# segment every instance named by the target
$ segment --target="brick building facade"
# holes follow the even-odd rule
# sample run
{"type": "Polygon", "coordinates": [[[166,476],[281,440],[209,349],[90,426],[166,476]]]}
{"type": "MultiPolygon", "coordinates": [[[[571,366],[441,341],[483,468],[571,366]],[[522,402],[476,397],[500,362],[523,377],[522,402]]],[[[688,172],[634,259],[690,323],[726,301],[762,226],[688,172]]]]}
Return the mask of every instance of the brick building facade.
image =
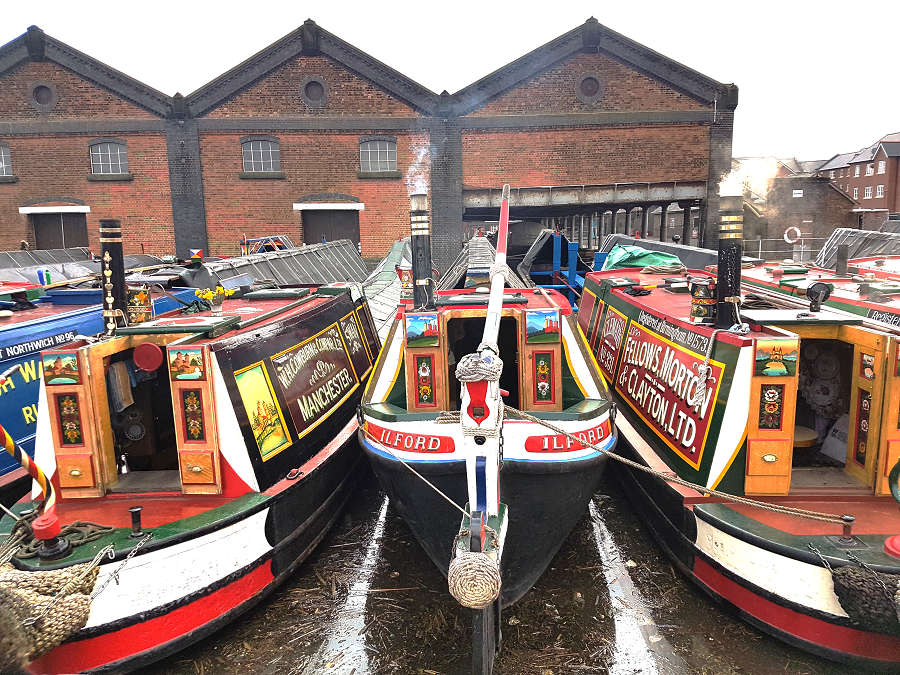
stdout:
{"type": "Polygon", "coordinates": [[[364,256],[378,257],[408,231],[408,194],[425,190],[429,195],[434,225],[433,248],[439,267],[453,259],[463,237],[463,222],[496,219],[501,184],[513,185],[512,212],[519,219],[593,222],[595,235],[621,227],[636,215],[646,234],[651,211],[675,211],[699,214],[700,230],[717,208],[717,182],[730,167],[732,127],[738,88],[715,82],[590,20],[452,95],[430,91],[310,21],[190,95],[166,96],[33,28],[0,49],[0,248],[15,248],[23,239],[37,246],[97,244],[97,224],[100,218],[121,218],[127,251],[186,255],[188,248],[202,248],[214,255],[235,254],[240,236],[287,233],[297,242],[346,237],[359,241],[364,256]]]}

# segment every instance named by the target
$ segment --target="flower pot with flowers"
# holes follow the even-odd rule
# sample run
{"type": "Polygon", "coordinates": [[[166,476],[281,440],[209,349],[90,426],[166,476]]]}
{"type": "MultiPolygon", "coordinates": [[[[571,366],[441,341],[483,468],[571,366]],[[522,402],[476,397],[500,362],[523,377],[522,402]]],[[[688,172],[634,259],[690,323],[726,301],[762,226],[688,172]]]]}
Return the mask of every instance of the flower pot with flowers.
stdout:
{"type": "Polygon", "coordinates": [[[195,290],[195,296],[204,301],[209,305],[213,316],[221,316],[223,303],[226,297],[229,297],[236,292],[232,289],[227,289],[218,284],[213,290],[207,288],[195,290]]]}

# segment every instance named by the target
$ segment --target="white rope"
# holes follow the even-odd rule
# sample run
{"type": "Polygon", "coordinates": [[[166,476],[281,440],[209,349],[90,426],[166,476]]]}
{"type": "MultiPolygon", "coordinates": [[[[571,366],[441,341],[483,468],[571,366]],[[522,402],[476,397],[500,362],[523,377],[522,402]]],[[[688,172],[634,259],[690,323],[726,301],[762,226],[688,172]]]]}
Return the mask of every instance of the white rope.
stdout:
{"type": "Polygon", "coordinates": [[[455,502],[447,495],[417,471],[401,457],[395,454],[395,453],[385,446],[380,446],[425,483],[450,504],[464,515],[471,518],[471,514],[455,502]]]}

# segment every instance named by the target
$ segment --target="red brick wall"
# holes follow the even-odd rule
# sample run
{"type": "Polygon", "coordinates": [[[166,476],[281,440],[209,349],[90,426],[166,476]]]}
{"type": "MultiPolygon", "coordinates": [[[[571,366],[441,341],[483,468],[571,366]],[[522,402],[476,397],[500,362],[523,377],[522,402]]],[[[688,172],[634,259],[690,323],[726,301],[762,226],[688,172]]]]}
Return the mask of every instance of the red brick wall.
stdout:
{"type": "Polygon", "coordinates": [[[686,124],[632,127],[589,127],[585,128],[494,131],[480,131],[468,130],[463,133],[463,181],[466,188],[500,187],[505,182],[515,186],[598,184],[637,182],[706,180],[709,154],[709,132],[706,126],[686,124]]]}
{"type": "Polygon", "coordinates": [[[127,142],[129,169],[135,180],[93,182],[88,180],[91,170],[88,143],[95,135],[52,135],[7,137],[3,139],[10,144],[13,172],[20,180],[15,183],[0,183],[0,250],[17,249],[21,239],[33,240],[27,215],[18,214],[18,208],[32,200],[46,200],[51,197],[64,197],[82,200],[91,208],[87,221],[90,246],[95,253],[99,251],[99,219],[116,218],[122,221],[125,253],[139,253],[142,249],[147,253],[171,254],[174,250],[174,239],[165,136],[159,133],[115,135],[127,142]]]}
{"type": "Polygon", "coordinates": [[[378,115],[412,116],[416,113],[405,104],[324,56],[313,57],[301,56],[289,62],[208,113],[206,117],[218,118],[229,117],[263,117],[350,114],[354,113],[378,115]],[[321,108],[309,108],[300,97],[300,83],[309,76],[320,76],[327,85],[327,103],[321,108]]]}
{"type": "Polygon", "coordinates": [[[59,65],[49,61],[37,62],[26,61],[2,78],[0,89],[0,120],[6,121],[41,118],[46,120],[104,118],[120,119],[131,118],[154,119],[155,115],[104,90],[83,79],[59,65]],[[57,102],[50,112],[41,113],[31,105],[31,86],[39,81],[52,84],[58,96],[57,102]]]}
{"type": "Polygon", "coordinates": [[[554,66],[514,89],[500,96],[470,115],[475,116],[554,113],[582,113],[604,111],[640,111],[703,110],[705,105],[664,85],[660,82],[647,77],[608,56],[601,54],[579,54],[554,66]],[[603,95],[597,103],[584,103],[576,96],[576,87],[581,77],[590,73],[598,76],[604,88],[603,95]]]}
{"type": "Polygon", "coordinates": [[[397,134],[398,168],[404,176],[399,179],[359,179],[359,136],[379,132],[375,130],[357,133],[311,132],[278,132],[281,154],[281,167],[286,179],[242,179],[238,176],[242,169],[240,139],[243,133],[204,132],[201,137],[201,155],[203,159],[203,176],[210,250],[213,255],[232,255],[238,252],[238,242],[242,234],[252,237],[273,234],[288,234],[298,244],[303,241],[300,212],[292,210],[292,204],[305,195],[324,193],[339,193],[357,197],[366,207],[359,213],[362,253],[365,257],[384,256],[397,238],[409,235],[408,177],[419,175],[427,186],[429,179],[429,163],[427,155],[416,165],[415,158],[419,149],[428,147],[428,134],[397,134]]]}

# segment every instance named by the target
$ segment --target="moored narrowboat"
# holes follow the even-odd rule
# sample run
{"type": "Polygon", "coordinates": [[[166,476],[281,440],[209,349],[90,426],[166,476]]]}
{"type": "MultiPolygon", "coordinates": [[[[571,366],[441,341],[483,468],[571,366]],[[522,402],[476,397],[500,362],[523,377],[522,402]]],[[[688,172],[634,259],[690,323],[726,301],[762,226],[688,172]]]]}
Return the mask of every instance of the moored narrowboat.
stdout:
{"type": "MultiPolygon", "coordinates": [[[[413,298],[402,303],[362,400],[360,440],[382,486],[435,565],[446,575],[450,569],[451,592],[465,605],[478,609],[512,604],[530,589],[585,511],[617,438],[611,425],[613,409],[567,299],[557,291],[531,288],[504,288],[504,279],[511,275],[503,260],[506,221],[501,210],[501,234],[494,263],[460,276],[462,288],[435,292],[422,280],[431,271],[425,210],[413,208],[413,298]],[[453,590],[453,565],[468,552],[488,555],[496,566],[496,595],[468,605],[453,590]],[[473,365],[493,374],[465,372],[473,365]],[[543,423],[549,423],[566,433],[549,430],[543,423]],[[518,409],[530,413],[531,419],[521,418],[518,409]]],[[[498,613],[475,630],[477,645],[474,670],[489,673],[498,613]]],[[[489,245],[472,248],[483,252],[489,245]]]]}
{"type": "Polygon", "coordinates": [[[624,453],[647,470],[622,468],[620,473],[631,501],[667,554],[703,590],[732,608],[753,625],[788,642],[828,658],[884,669],[900,666],[897,584],[900,572],[900,514],[891,492],[900,499],[897,480],[900,445],[900,336],[890,325],[826,306],[830,287],[812,271],[804,272],[803,301],[761,288],[754,269],[740,269],[740,205],[725,198],[722,218],[718,269],[665,272],[635,268],[588,273],[577,319],[620,408],[617,421],[624,453]]]}
{"type": "Polygon", "coordinates": [[[43,352],[44,375],[40,390],[35,462],[19,450],[15,453],[38,479],[32,501],[20,501],[0,523],[8,538],[1,558],[11,561],[0,569],[0,591],[15,619],[30,626],[18,655],[30,661],[31,673],[130,670],[168,655],[207,635],[262,599],[310,553],[340,513],[365,467],[355,436],[357,407],[380,346],[365,301],[353,285],[341,283],[321,287],[251,291],[224,299],[213,290],[212,310],[198,313],[170,312],[141,323],[119,326],[117,306],[105,308],[106,334],[96,338],[82,338],[43,352]],[[62,614],[71,634],[66,637],[58,630],[62,614]]]}

